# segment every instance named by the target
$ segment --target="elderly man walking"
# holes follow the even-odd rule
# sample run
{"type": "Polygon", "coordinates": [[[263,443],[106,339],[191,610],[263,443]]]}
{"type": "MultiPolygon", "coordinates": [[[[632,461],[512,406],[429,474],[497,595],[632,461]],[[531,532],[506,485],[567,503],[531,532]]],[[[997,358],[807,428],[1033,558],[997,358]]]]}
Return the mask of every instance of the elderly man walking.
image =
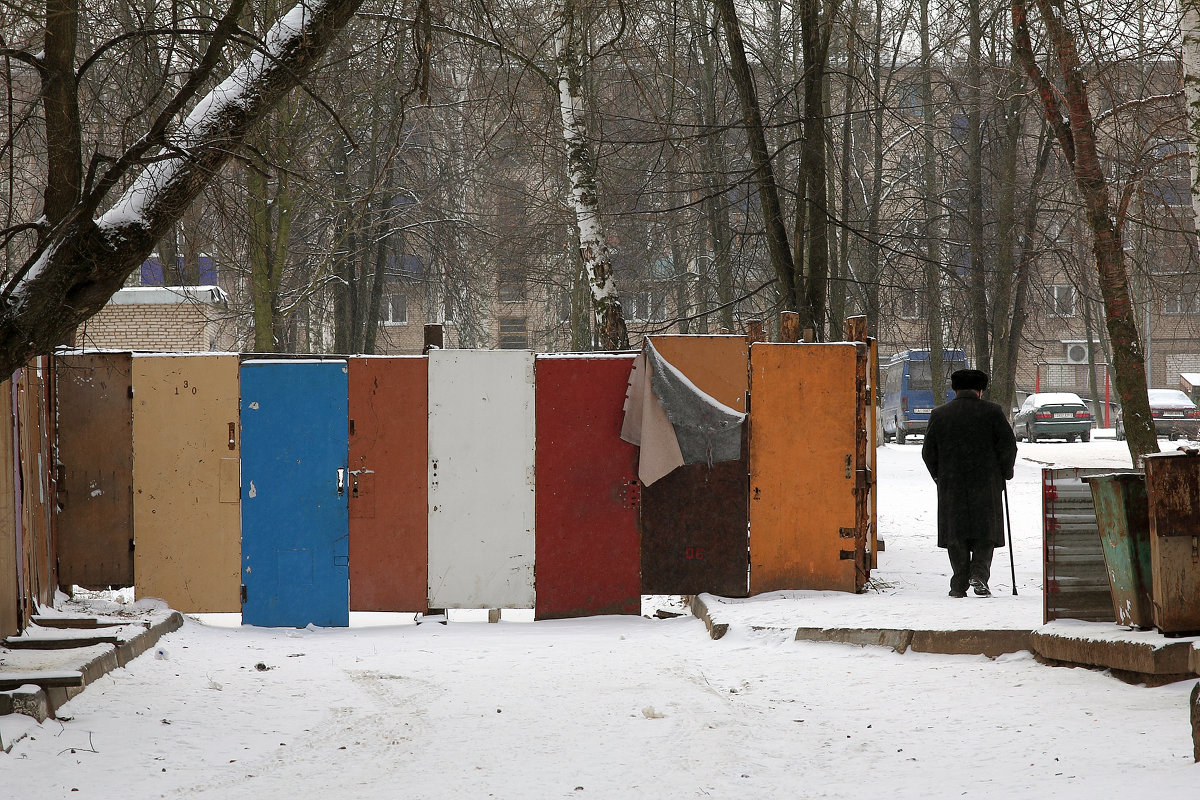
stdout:
{"type": "Polygon", "coordinates": [[[923,460],[937,485],[938,503],[938,546],[946,549],[952,570],[949,595],[958,598],[966,597],[968,584],[979,597],[991,596],[988,584],[994,547],[1004,546],[1003,493],[1005,482],[1013,477],[1017,448],[1014,434],[1001,407],[980,397],[988,382],[988,376],[980,370],[966,369],[952,372],[951,385],[956,397],[931,413],[922,451],[923,460]]]}

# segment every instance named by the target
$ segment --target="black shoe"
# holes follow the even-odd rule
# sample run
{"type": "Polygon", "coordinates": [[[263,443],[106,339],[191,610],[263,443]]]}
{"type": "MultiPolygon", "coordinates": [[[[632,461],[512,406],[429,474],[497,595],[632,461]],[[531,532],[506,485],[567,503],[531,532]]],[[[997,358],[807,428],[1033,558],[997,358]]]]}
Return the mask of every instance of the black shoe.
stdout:
{"type": "Polygon", "coordinates": [[[965,598],[967,595],[965,591],[961,590],[957,590],[951,589],[949,592],[949,597],[956,598],[965,598]]]}
{"type": "Polygon", "coordinates": [[[986,583],[978,579],[970,579],[970,584],[976,596],[985,597],[990,597],[991,593],[989,588],[986,583]]]}

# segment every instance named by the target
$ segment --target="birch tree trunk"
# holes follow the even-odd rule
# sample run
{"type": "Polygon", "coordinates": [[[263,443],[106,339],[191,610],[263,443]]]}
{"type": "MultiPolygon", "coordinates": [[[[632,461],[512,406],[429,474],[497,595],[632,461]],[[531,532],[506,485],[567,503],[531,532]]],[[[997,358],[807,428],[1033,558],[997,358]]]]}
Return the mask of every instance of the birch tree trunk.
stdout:
{"type": "Polygon", "coordinates": [[[1067,26],[1063,0],[1035,0],[1048,40],[1048,45],[1062,83],[1055,85],[1040,68],[1032,51],[1026,0],[1011,0],[1015,48],[1042,101],[1046,119],[1057,140],[1064,158],[1073,171],[1093,238],[1093,250],[1112,352],[1116,388],[1123,410],[1129,450],[1135,465],[1147,454],[1158,452],[1158,443],[1149,409],[1145,360],[1138,333],[1125,264],[1120,225],[1101,166],[1078,48],[1072,31],[1067,26]]]}
{"type": "Polygon", "coordinates": [[[583,39],[576,0],[562,0],[558,8],[560,26],[556,40],[556,58],[558,94],[567,154],[567,174],[571,202],[576,218],[582,262],[587,275],[595,320],[597,345],[604,350],[620,350],[629,348],[629,338],[613,274],[613,268],[599,209],[599,196],[595,160],[586,130],[586,111],[582,89],[582,57],[583,39]]]}
{"type": "Polygon", "coordinates": [[[1195,227],[1200,230],[1200,0],[1180,0],[1181,16],[1183,77],[1191,172],[1191,193],[1195,227]]]}

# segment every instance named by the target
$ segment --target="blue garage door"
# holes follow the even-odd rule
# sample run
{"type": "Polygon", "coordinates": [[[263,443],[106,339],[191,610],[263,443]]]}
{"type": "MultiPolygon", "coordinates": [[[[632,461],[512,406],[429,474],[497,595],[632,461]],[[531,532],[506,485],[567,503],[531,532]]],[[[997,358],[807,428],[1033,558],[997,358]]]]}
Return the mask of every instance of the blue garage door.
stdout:
{"type": "Polygon", "coordinates": [[[288,627],[348,625],[349,603],[348,554],[348,517],[345,481],[347,458],[347,367],[345,361],[244,361],[241,372],[242,472],[242,538],[243,624],[288,627]]]}

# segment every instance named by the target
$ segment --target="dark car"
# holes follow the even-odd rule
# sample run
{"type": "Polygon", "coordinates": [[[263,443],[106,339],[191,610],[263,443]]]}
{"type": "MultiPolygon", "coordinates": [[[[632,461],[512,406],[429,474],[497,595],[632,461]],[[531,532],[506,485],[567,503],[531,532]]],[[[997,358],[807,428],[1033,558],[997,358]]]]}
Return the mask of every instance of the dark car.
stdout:
{"type": "Polygon", "coordinates": [[[1079,396],[1073,393],[1053,392],[1049,393],[1036,393],[1029,396],[1018,410],[1012,424],[1017,438],[1034,442],[1040,439],[1063,439],[1073,443],[1077,438],[1085,442],[1091,441],[1092,414],[1079,396]]]}
{"type": "MultiPolygon", "coordinates": [[[[1149,389],[1148,395],[1152,417],[1157,436],[1175,440],[1181,437],[1195,440],[1200,438],[1200,410],[1192,400],[1183,391],[1175,389],[1149,389]]],[[[1122,410],[1118,408],[1115,425],[1116,438],[1123,441],[1126,437],[1122,410]]]]}

